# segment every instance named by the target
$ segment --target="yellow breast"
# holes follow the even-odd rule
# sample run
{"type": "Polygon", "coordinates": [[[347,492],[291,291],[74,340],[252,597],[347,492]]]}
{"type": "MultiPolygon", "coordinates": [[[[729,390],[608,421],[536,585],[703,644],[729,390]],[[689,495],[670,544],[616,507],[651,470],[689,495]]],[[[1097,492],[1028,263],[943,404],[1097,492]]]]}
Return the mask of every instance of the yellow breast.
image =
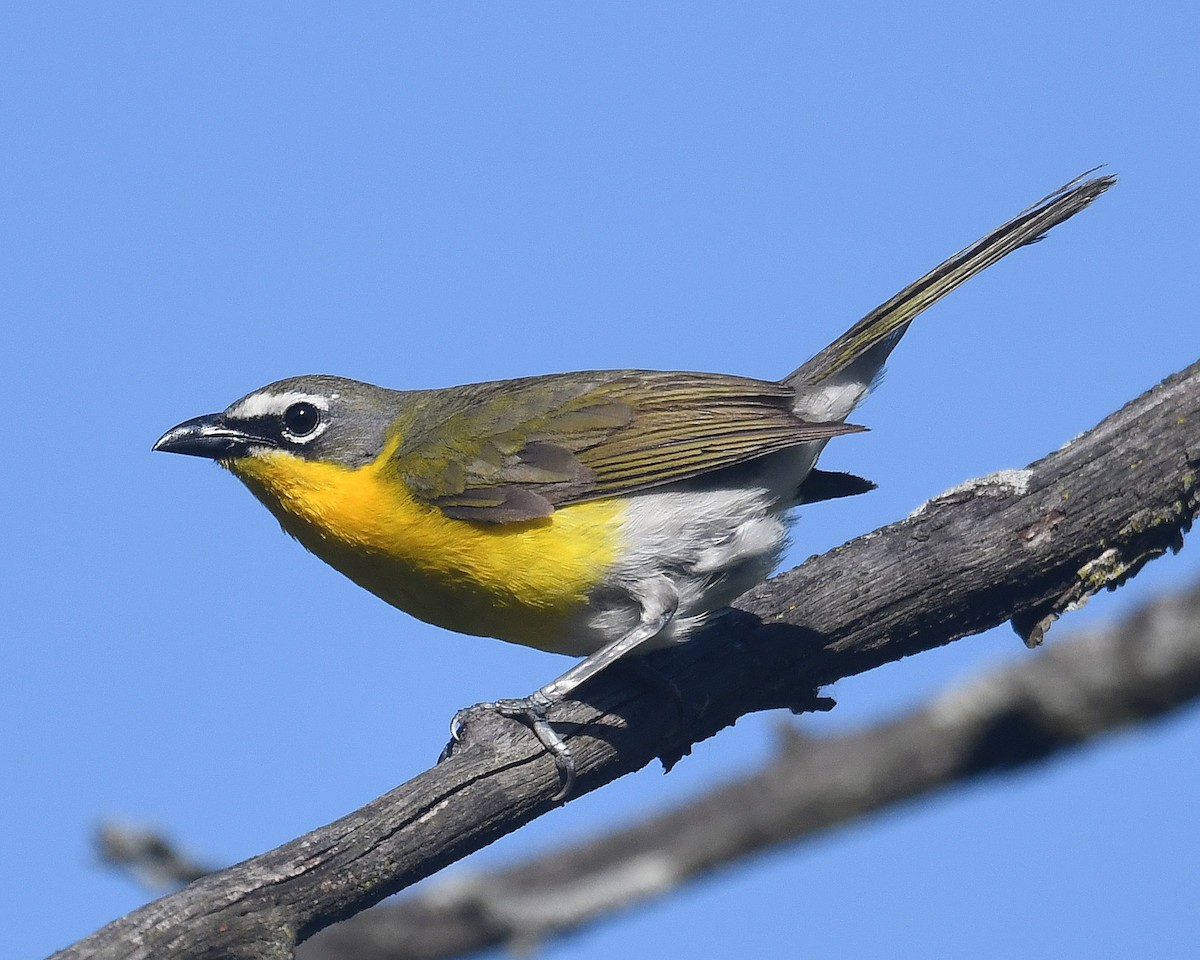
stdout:
{"type": "Polygon", "coordinates": [[[589,591],[600,583],[621,549],[620,534],[623,504],[616,500],[600,500],[564,507],[545,519],[509,524],[487,524],[453,519],[415,498],[388,466],[394,442],[373,462],[356,470],[338,464],[308,461],[276,450],[224,462],[271,511],[286,531],[323,560],[383,600],[423,620],[460,632],[492,637],[551,650],[569,618],[586,606],[589,591]]]}

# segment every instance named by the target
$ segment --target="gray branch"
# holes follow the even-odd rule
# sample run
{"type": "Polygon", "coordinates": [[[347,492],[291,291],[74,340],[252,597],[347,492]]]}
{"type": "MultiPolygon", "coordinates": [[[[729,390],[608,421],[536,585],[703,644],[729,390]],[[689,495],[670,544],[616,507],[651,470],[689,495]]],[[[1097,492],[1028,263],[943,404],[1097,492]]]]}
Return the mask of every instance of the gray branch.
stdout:
{"type": "MultiPolygon", "coordinates": [[[[581,691],[586,700],[564,702],[551,714],[579,763],[579,791],[586,793],[661,756],[668,764],[745,713],[772,708],[814,709],[817,687],[1008,621],[1035,643],[1058,615],[1100,589],[1117,587],[1151,558],[1179,546],[1198,508],[1196,474],[1200,454],[1200,364],[1194,364],[1110,416],[1096,428],[1026,469],[968,483],[936,499],[915,514],[782,574],[743,598],[743,604],[706,635],[653,657],[654,666],[676,685],[693,711],[682,717],[677,704],[618,674],[600,676],[581,691]]],[[[551,809],[559,779],[553,763],[519,725],[498,718],[472,725],[467,743],[454,757],[343,818],[249,861],[207,876],[118,920],[55,956],[75,958],[203,957],[290,958],[296,944],[452,863],[551,809]]]]}
{"type": "Polygon", "coordinates": [[[1200,697],[1200,587],[1153,601],[1114,626],[1078,635],[1037,656],[956,687],[906,716],[850,734],[816,740],[787,729],[777,755],[758,771],[634,825],[501,870],[450,879],[405,902],[380,906],[317,936],[297,951],[301,960],[435,960],[503,945],[522,954],[545,941],[667,894],[718,869],[729,868],[755,854],[800,840],[911,798],[1002,771],[1029,766],[1106,733],[1158,718],[1200,697]]]}
{"type": "Polygon", "coordinates": [[[145,827],[116,821],[107,821],[99,825],[94,840],[96,851],[102,862],[130,873],[145,886],[160,890],[178,887],[207,875],[220,868],[202,862],[186,854],[166,834],[145,827]]]}

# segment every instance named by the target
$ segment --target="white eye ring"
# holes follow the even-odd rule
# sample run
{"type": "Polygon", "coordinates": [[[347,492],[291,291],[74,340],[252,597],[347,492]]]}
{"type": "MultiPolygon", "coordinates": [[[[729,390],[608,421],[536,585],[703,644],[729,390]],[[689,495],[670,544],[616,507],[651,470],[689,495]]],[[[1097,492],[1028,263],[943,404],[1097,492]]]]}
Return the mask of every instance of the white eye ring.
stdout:
{"type": "Polygon", "coordinates": [[[324,415],[326,411],[308,400],[299,400],[288,405],[280,416],[283,433],[294,442],[307,443],[316,437],[327,425],[324,415]]]}

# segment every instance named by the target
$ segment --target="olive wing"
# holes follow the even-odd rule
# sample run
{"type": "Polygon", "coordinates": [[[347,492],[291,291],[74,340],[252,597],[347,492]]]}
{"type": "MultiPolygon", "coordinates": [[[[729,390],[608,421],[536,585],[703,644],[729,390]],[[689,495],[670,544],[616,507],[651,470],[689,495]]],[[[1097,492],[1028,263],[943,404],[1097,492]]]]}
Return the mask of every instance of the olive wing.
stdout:
{"type": "Polygon", "coordinates": [[[631,493],[725,468],[809,441],[821,440],[862,429],[840,423],[809,423],[793,414],[794,390],[783,384],[717,374],[625,370],[565,374],[464,386],[423,394],[412,403],[393,462],[405,484],[419,498],[454,518],[487,522],[518,522],[550,515],[556,507],[587,500],[631,493]]]}

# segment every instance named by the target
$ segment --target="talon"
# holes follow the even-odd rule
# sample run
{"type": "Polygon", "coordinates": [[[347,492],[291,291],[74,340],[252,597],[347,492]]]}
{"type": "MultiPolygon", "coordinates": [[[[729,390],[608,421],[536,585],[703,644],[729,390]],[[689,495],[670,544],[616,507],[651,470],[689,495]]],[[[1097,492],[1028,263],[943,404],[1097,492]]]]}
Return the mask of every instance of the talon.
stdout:
{"type": "Polygon", "coordinates": [[[450,739],[439,755],[437,763],[441,763],[453,756],[455,750],[462,742],[468,719],[471,712],[482,709],[495,709],[496,705],[491,703],[481,703],[468,708],[464,708],[456,712],[449,723],[450,739]]]}
{"type": "Polygon", "coordinates": [[[450,722],[450,730],[451,744],[461,744],[471,714],[476,711],[496,709],[496,704],[489,702],[483,702],[470,707],[461,709],[455,713],[450,722]]]}
{"type": "Polygon", "coordinates": [[[450,758],[461,741],[461,732],[460,717],[463,711],[459,711],[452,719],[450,723],[450,739],[441,751],[438,757],[437,763],[442,763],[450,758]]]}
{"type": "Polygon", "coordinates": [[[483,703],[458,711],[451,722],[451,739],[440,755],[439,763],[453,755],[454,749],[461,743],[467,719],[471,713],[480,710],[491,710],[503,717],[519,721],[530,730],[553,759],[560,778],[560,788],[552,799],[555,803],[564,800],[571,794],[576,782],[575,760],[564,742],[553,729],[547,717],[551,701],[539,691],[526,698],[483,703]]]}

